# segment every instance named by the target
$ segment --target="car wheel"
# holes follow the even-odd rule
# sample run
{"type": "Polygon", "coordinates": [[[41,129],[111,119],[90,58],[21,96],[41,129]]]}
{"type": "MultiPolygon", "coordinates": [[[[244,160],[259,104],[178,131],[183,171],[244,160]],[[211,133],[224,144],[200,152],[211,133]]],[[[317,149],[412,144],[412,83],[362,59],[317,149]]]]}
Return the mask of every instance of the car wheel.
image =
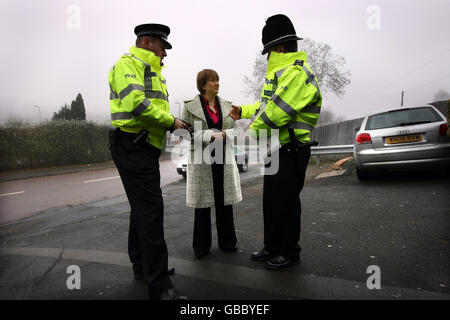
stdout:
{"type": "Polygon", "coordinates": [[[356,167],[356,173],[358,180],[362,181],[367,180],[370,178],[369,173],[366,172],[361,170],[356,167]]]}

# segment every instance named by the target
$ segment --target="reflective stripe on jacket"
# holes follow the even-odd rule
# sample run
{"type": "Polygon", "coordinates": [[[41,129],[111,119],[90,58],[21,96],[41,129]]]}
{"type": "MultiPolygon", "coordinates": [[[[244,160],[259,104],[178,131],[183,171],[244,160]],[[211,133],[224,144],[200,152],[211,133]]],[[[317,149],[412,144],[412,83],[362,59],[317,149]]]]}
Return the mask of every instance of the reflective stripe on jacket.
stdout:
{"type": "Polygon", "coordinates": [[[111,119],[113,127],[120,127],[122,131],[137,133],[143,128],[149,131],[147,142],[160,149],[163,148],[166,136],[166,131],[174,124],[174,118],[169,112],[168,92],[165,81],[161,73],[160,58],[150,51],[132,46],[129,53],[123,55],[110,71],[109,75],[111,119]]]}
{"type": "Polygon", "coordinates": [[[257,116],[250,128],[255,136],[259,136],[260,130],[264,129],[268,130],[268,137],[271,129],[279,129],[279,137],[281,145],[290,142],[289,128],[293,129],[296,138],[302,142],[310,142],[309,134],[317,124],[322,103],[322,97],[319,85],[316,79],[307,63],[307,57],[304,51],[292,53],[283,53],[271,52],[268,64],[265,83],[261,95],[261,101],[251,105],[246,105],[242,106],[241,118],[249,118],[257,112],[257,116]]]}

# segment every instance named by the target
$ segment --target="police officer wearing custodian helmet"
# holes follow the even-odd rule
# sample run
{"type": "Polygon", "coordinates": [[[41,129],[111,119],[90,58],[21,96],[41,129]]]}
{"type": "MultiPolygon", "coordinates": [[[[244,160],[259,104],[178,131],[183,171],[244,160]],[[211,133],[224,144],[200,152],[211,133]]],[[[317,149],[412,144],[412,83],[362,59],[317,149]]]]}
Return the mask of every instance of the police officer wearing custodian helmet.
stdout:
{"type": "Polygon", "coordinates": [[[258,137],[261,131],[265,130],[269,133],[274,129],[279,129],[279,149],[274,155],[279,157],[279,168],[275,174],[265,174],[263,192],[264,244],[263,248],[251,255],[251,261],[266,261],[266,269],[275,270],[282,269],[299,261],[301,248],[299,244],[300,232],[301,205],[299,196],[304,184],[306,170],[311,154],[310,146],[314,144],[310,138],[310,134],[317,123],[322,103],[322,97],[318,83],[307,62],[306,52],[298,51],[297,40],[301,40],[296,34],[295,28],[287,16],[279,14],[268,18],[262,32],[263,54],[267,53],[268,65],[266,73],[266,80],[261,93],[261,100],[252,105],[234,106],[230,114],[235,120],[242,118],[249,118],[256,114],[256,118],[250,127],[251,132],[258,137]]]}
{"type": "Polygon", "coordinates": [[[159,159],[165,140],[167,131],[183,128],[187,128],[187,124],[171,115],[169,111],[168,92],[165,79],[161,73],[163,64],[162,60],[167,56],[166,50],[173,48],[167,40],[170,30],[168,26],[157,24],[144,24],[136,27],[134,31],[137,37],[136,46],[131,47],[129,53],[124,54],[112,68],[109,74],[111,119],[114,129],[110,133],[110,149],[125,189],[131,207],[128,244],[129,257],[133,265],[135,279],[143,278],[148,286],[150,299],[172,300],[182,298],[174,289],[169,274],[175,271],[168,268],[168,252],[163,229],[163,200],[160,185],[159,159]]]}

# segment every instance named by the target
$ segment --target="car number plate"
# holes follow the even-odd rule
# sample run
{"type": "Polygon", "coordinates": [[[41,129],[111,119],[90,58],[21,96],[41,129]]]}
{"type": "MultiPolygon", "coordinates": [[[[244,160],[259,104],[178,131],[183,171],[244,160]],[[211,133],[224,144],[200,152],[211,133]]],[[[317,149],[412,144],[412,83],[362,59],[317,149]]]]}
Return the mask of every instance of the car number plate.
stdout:
{"type": "Polygon", "coordinates": [[[389,137],[387,139],[387,144],[393,144],[404,143],[417,142],[422,141],[422,134],[418,134],[414,135],[408,135],[389,137]]]}

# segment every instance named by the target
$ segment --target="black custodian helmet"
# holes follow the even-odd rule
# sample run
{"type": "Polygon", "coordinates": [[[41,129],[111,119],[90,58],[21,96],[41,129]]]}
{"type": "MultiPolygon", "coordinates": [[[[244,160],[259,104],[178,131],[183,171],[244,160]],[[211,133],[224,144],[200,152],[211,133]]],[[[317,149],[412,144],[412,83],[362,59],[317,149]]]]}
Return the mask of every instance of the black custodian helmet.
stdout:
{"type": "Polygon", "coordinates": [[[290,19],[286,16],[282,14],[278,14],[267,18],[266,23],[262,31],[262,42],[264,47],[262,53],[263,54],[267,53],[268,48],[281,43],[296,40],[301,40],[304,38],[297,37],[295,29],[290,19]]]}

